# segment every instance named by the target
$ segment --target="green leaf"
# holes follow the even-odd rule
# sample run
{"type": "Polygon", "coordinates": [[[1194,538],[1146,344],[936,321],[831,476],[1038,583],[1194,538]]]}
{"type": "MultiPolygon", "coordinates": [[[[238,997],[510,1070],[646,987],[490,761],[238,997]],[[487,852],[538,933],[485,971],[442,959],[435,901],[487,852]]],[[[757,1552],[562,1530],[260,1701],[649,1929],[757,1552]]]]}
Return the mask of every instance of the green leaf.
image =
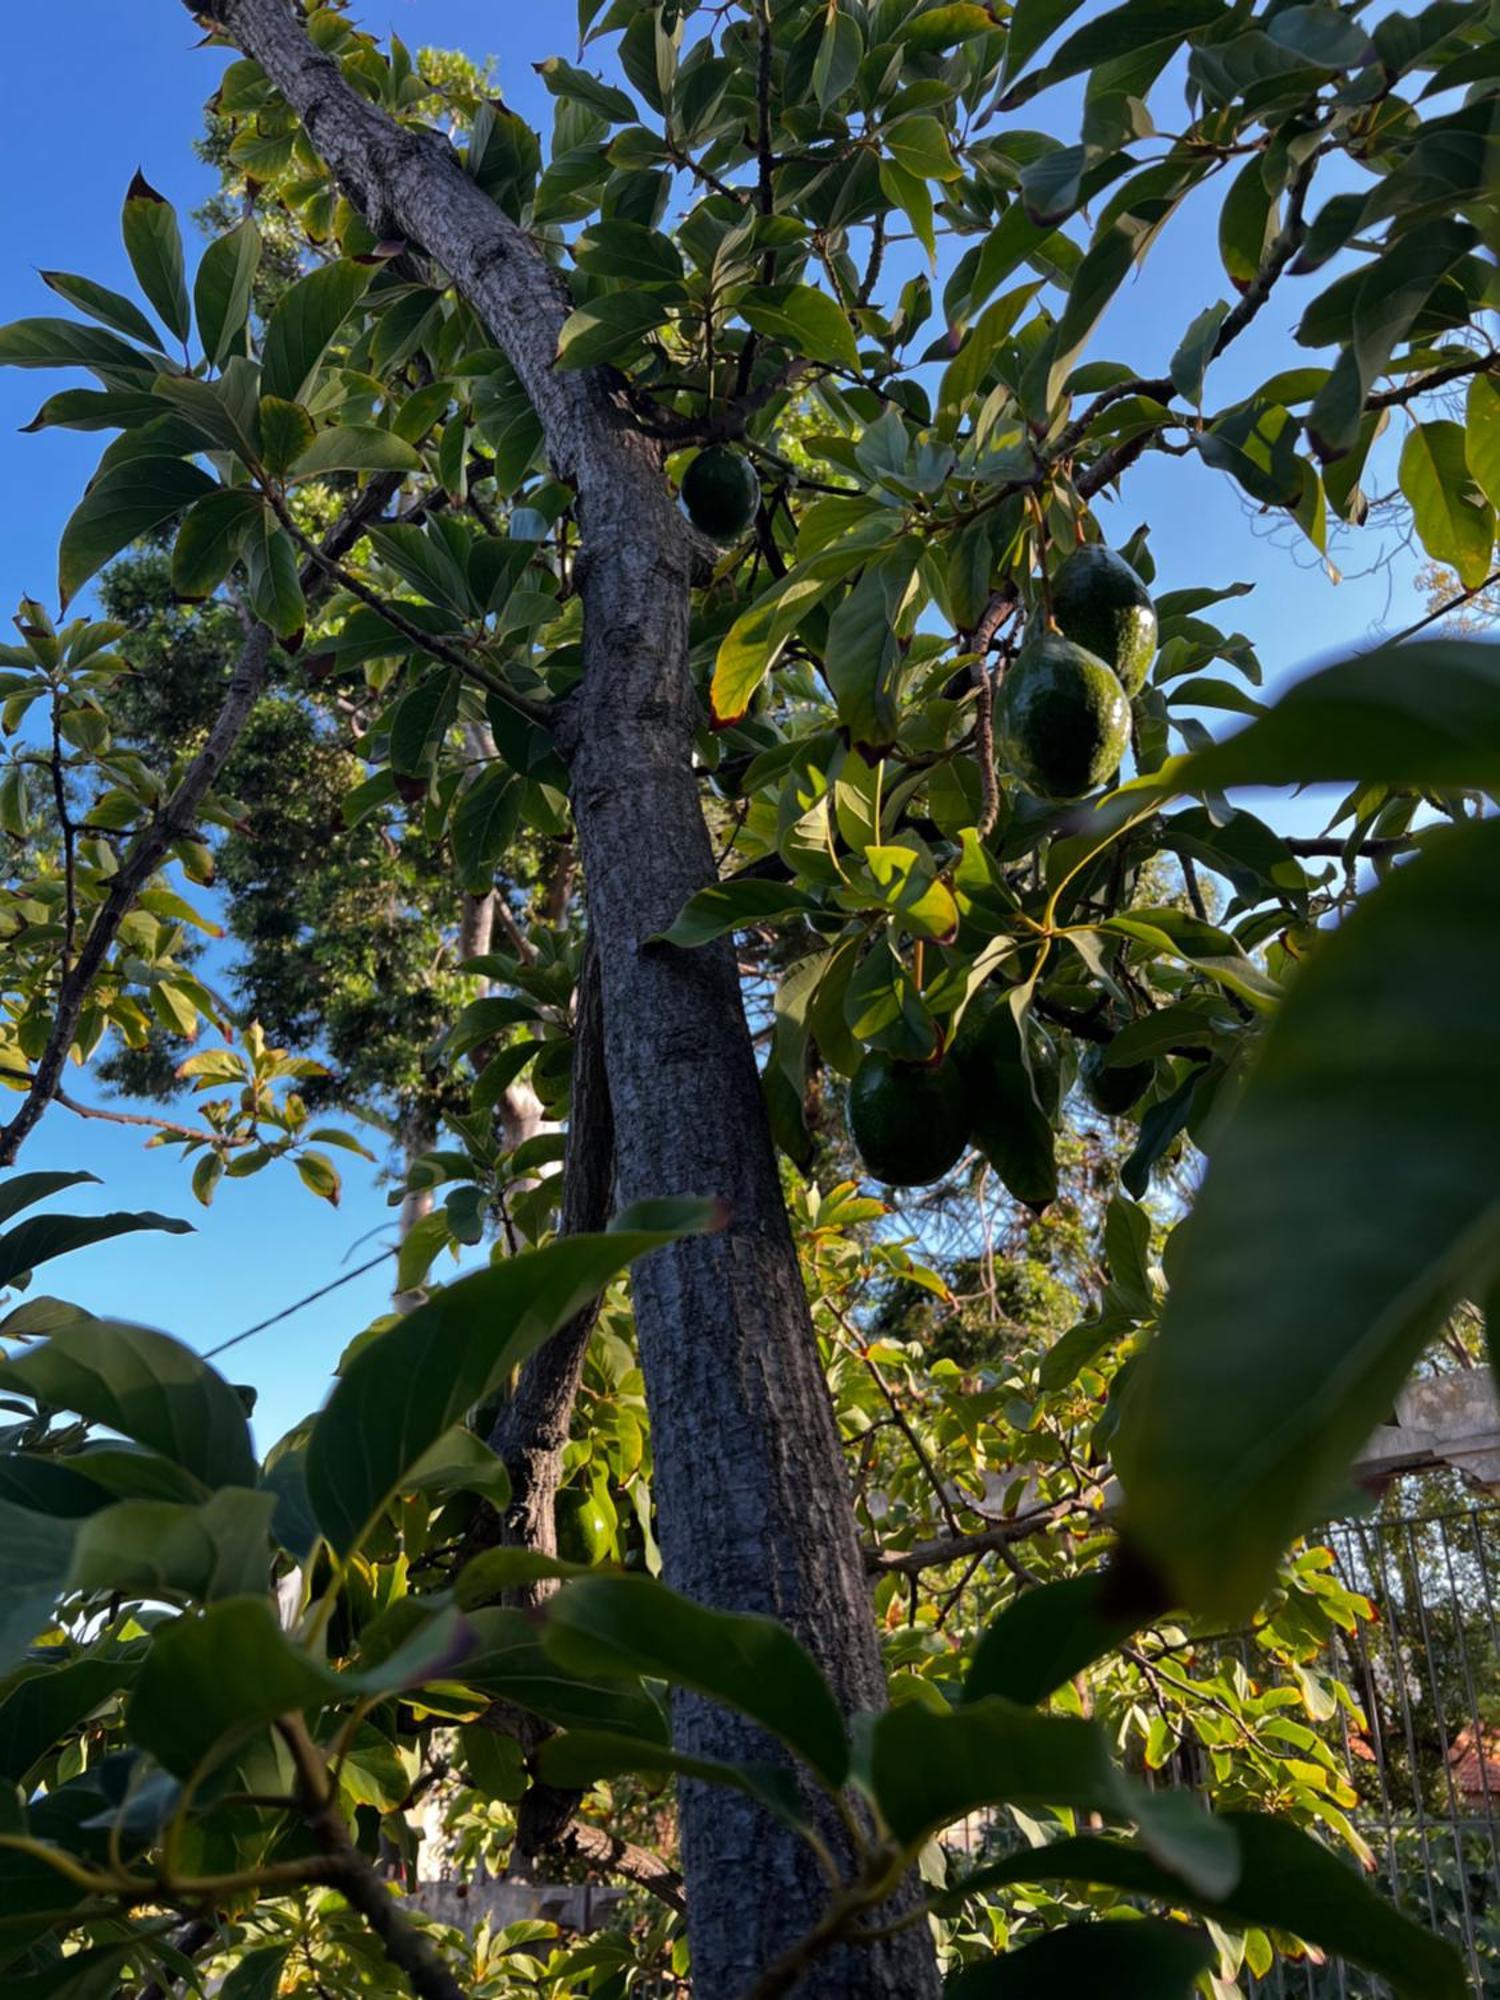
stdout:
{"type": "Polygon", "coordinates": [[[1483,582],[1491,567],[1495,540],[1495,509],[1476,486],[1467,463],[1464,427],[1444,418],[1417,425],[1407,433],[1400,456],[1399,484],[1411,506],[1418,536],[1432,560],[1455,569],[1466,588],[1474,588],[1483,582]]]}
{"type": "Polygon", "coordinates": [[[1137,1819],[1151,1850],[1212,1893],[1225,1893],[1235,1878],[1236,1858],[1232,1836],[1191,1800],[1179,1796],[1158,1798],[1131,1783],[1110,1759],[1105,1733],[1092,1721],[1041,1714],[995,1695],[956,1709],[940,1710],[917,1698],[901,1702],[876,1718],[870,1737],[870,1773],[877,1804],[892,1833],[910,1850],[947,1824],[986,1804],[1008,1803],[1027,1809],[1066,1807],[1137,1819]]]}
{"type": "Polygon", "coordinates": [[[1333,70],[1356,68],[1368,60],[1372,52],[1367,30],[1336,6],[1322,4],[1285,7],[1267,20],[1265,31],[1272,42],[1321,68],[1333,70]]]}
{"type": "Polygon", "coordinates": [[[248,318],[254,281],[261,253],[261,239],[253,218],[247,216],[234,228],[210,244],[200,261],[194,284],[194,303],[200,341],[210,367],[219,369],[241,340],[248,318]]]}
{"type": "Polygon", "coordinates": [[[395,772],[413,777],[430,774],[439,748],[456,715],[460,688],[460,677],[454,668],[438,667],[419,680],[399,699],[391,717],[389,751],[390,766],[395,772]]]}
{"type": "Polygon", "coordinates": [[[1099,930],[1146,944],[1154,955],[1172,957],[1212,978],[1263,1010],[1276,1004],[1282,990],[1259,969],[1230,934],[1187,913],[1170,908],[1141,908],[1100,923],[1099,930]]]}
{"type": "Polygon", "coordinates": [[[709,1610],[645,1576],[598,1576],[571,1581],[548,1605],[544,1642],[549,1655],[566,1667],[584,1673],[650,1676],[696,1691],[745,1714],[802,1756],[830,1787],[841,1787],[848,1773],[848,1746],[842,1715],[823,1674],[789,1631],[771,1618],[709,1610]]]}
{"type": "Polygon", "coordinates": [[[320,1525],[338,1554],[349,1554],[422,1454],[472,1408],[494,1393],[520,1363],[634,1258],[713,1225],[718,1212],[711,1202],[650,1203],[625,1213],[609,1233],[574,1237],[515,1257],[460,1281],[357,1351],[347,1363],[312,1433],[308,1456],[308,1488],[320,1525]]]}
{"type": "Polygon", "coordinates": [[[262,361],[262,393],[293,403],[301,402],[337,332],[370,283],[372,268],[345,260],[323,266],[291,285],[273,309],[267,328],[262,361]]]}
{"type": "MultiPolygon", "coordinates": [[[[842,579],[870,559],[872,534],[848,537],[800,563],[736,619],[720,646],[712,682],[711,696],[714,720],[721,728],[742,718],[753,694],[801,622],[842,579]]],[[[873,524],[874,533],[884,538],[891,533],[890,525],[882,520],[873,524]]]]}
{"type": "Polygon", "coordinates": [[[71,1411],[163,1454],[211,1488],[226,1485],[255,1485],[256,1461],[240,1396],[210,1365],[170,1336],[125,1323],[96,1320],[60,1328],[43,1344],[31,1347],[0,1365],[0,1382],[57,1409],[71,1411]]]}
{"type": "Polygon", "coordinates": [[[266,1597],[246,1597],[224,1599],[203,1613],[184,1616],[158,1630],[131,1699],[126,1717],[131,1737],[177,1776],[187,1778],[218,1748],[228,1749],[279,1717],[322,1706],[337,1689],[336,1679],[287,1640],[266,1597]]]}
{"type": "Polygon", "coordinates": [[[1500,820],[1445,833],[1367,896],[1303,969],[1275,1020],[1236,1112],[1218,1140],[1192,1217],[1183,1229],[1161,1330],[1139,1363],[1115,1454],[1126,1496],[1126,1535],[1173,1600],[1237,1617],[1255,1607],[1281,1552],[1338,1490],[1350,1460],[1380,1420],[1452,1300],[1500,1269],[1500,1204],[1494,1196],[1491,1105],[1500,1086],[1500,1034],[1489,999],[1500,976],[1500,820]]]}
{"type": "Polygon", "coordinates": [[[1261,155],[1255,153],[1236,175],[1220,208],[1218,235],[1220,254],[1226,273],[1237,290],[1244,292],[1254,280],[1278,231],[1278,206],[1263,176],[1261,155]]]}
{"type": "Polygon", "coordinates": [[[219,1989],[218,2000],[276,2000],[281,1988],[281,1979],[292,1948],[288,1945],[275,1945],[254,1950],[241,1957],[228,1973],[219,1989]]]}
{"type": "Polygon", "coordinates": [[[120,1977],[127,1960],[139,1960],[138,1947],[114,1944],[75,1952],[36,1972],[19,1976],[7,1973],[8,2000],[109,2000],[120,1991],[120,1977]]]}
{"type": "Polygon", "coordinates": [[[784,345],[800,357],[858,372],[859,360],[856,338],[846,313],[834,298],[817,288],[802,284],[759,285],[745,292],[737,303],[736,310],[754,330],[784,345]]]}
{"type": "Polygon", "coordinates": [[[508,848],[517,830],[523,793],[522,781],[507,768],[497,765],[485,770],[459,797],[450,822],[450,840],[461,883],[470,893],[483,893],[493,886],[495,867],[508,848]]]}
{"type": "Polygon", "coordinates": [[[339,425],[321,431],[290,466],[292,479],[313,477],[336,471],[363,473],[382,471],[417,471],[422,466],[421,453],[394,432],[375,425],[339,425]]]}
{"type": "Polygon", "coordinates": [[[91,280],[74,274],[55,271],[42,271],[40,275],[49,288],[85,314],[151,349],[156,349],[159,336],[147,318],[129,298],[91,280]]]}
{"type": "Polygon", "coordinates": [[[759,879],[736,880],[730,879],[693,894],[669,929],[646,942],[696,948],[734,931],[781,919],[817,907],[813,894],[790,883],[759,879]]]}
{"type": "Polygon", "coordinates": [[[72,1558],[76,1523],[54,1519],[0,1497],[0,1671],[5,1671],[20,1658],[50,1621],[53,1608],[65,1584],[72,1558]]]}
{"type": "Polygon", "coordinates": [[[662,294],[650,291],[624,290],[606,293],[571,313],[561,329],[555,366],[567,369],[583,369],[614,361],[638,348],[646,335],[671,319],[671,305],[662,294]]]}
{"type": "Polygon", "coordinates": [[[0,1224],[22,1210],[48,1198],[54,1194],[82,1184],[99,1184],[99,1177],[86,1170],[59,1170],[14,1174],[0,1182],[0,1224]]]}
{"type": "Polygon", "coordinates": [[[278,477],[287,473],[295,462],[314,445],[315,427],[309,412],[299,404],[268,394],[260,399],[258,423],[261,459],[266,468],[278,477]]]}
{"type": "Polygon", "coordinates": [[[215,488],[216,482],[190,462],[177,457],[141,457],[105,473],[89,489],[64,528],[59,551],[59,593],[63,606],[109,561],[136,540],[152,531],[215,488]]]}
{"type": "Polygon", "coordinates": [[[130,185],[122,214],[122,233],[127,254],[141,287],[169,330],[178,340],[186,342],[192,326],[184,270],[183,247],[175,210],[137,171],[130,185]]]}
{"type": "Polygon", "coordinates": [[[965,1702],[997,1695],[1029,1707],[1039,1703],[1079,1672],[1123,1643],[1141,1623],[1137,1613],[1111,1609],[1105,1573],[1093,1572],[1022,1592],[983,1632],[964,1683],[965,1702]]]}
{"type": "Polygon", "coordinates": [[[883,149],[902,168],[919,178],[945,182],[960,179],[963,169],[953,158],[945,129],[937,118],[928,114],[918,114],[900,118],[881,133],[883,149]]]}
{"type": "Polygon", "coordinates": [[[824,112],[851,88],[863,54],[863,41],[858,21],[836,4],[826,15],[813,66],[812,81],[819,108],[824,112]]]}
{"type": "Polygon", "coordinates": [[[297,549],[289,535],[268,512],[263,515],[258,532],[253,527],[245,546],[249,607],[289,649],[296,650],[306,625],[307,609],[301,585],[297,549]]]}
{"type": "Polygon", "coordinates": [[[1171,380],[1179,395],[1192,404],[1201,407],[1206,371],[1213,357],[1220,330],[1229,310],[1226,302],[1218,301],[1198,314],[1190,324],[1169,365],[1171,380]]]}
{"type": "Polygon", "coordinates": [[[682,258],[675,244],[659,231],[615,215],[595,223],[574,245],[573,254],[578,267],[594,276],[633,284],[656,285],[680,285],[684,275],[682,258]]]}
{"type": "Polygon", "coordinates": [[[455,1682],[489,1697],[517,1704],[564,1728],[598,1730],[647,1742],[666,1742],[666,1721],[659,1706],[638,1682],[591,1679],[565,1671],[542,1647],[533,1616],[510,1608],[478,1610],[468,1615],[476,1649],[459,1666],[455,1682]]]}
{"type": "Polygon", "coordinates": [[[1002,76],[1007,81],[1017,76],[1036,52],[1083,4],[1083,0],[1018,0],[1008,23],[1007,43],[1002,76]]]}
{"type": "Polygon", "coordinates": [[[60,1666],[32,1666],[21,1671],[0,1698],[0,1777],[14,1785],[59,1741],[113,1696],[134,1682],[141,1663],[135,1655],[116,1653],[113,1659],[100,1656],[65,1662],[60,1666]]]}
{"type": "Polygon", "coordinates": [[[266,1590],[269,1581],[271,1524],[278,1500],[272,1492],[225,1485],[203,1502],[187,1503],[144,1498],[125,1500],[94,1513],[79,1524],[67,1588],[157,1600],[171,1593],[204,1602],[266,1590]]]}
{"type": "Polygon", "coordinates": [[[612,123],[634,123],[638,115],[633,102],[625,92],[554,56],[533,66],[551,94],[585,105],[612,123]]]}
{"type": "Polygon", "coordinates": [[[173,546],[171,571],[173,595],[182,602],[199,602],[208,599],[231,570],[265,508],[258,493],[244,488],[221,488],[206,495],[189,509],[180,526],[173,546]]]}
{"type": "Polygon", "coordinates": [[[1242,785],[1288,786],[1334,780],[1401,786],[1500,788],[1500,659],[1494,646],[1474,642],[1428,639],[1352,655],[1296,682],[1268,712],[1236,735],[1165,768],[1160,778],[1190,791],[1221,791],[1242,785]]]}
{"type": "Polygon", "coordinates": [[[68,320],[33,316],[0,327],[0,364],[25,368],[84,367],[98,374],[108,385],[111,377],[153,377],[166,366],[164,356],[144,353],[110,333],[68,320]]]}
{"type": "Polygon", "coordinates": [[[1479,373],[1471,380],[1467,394],[1465,447],[1469,471],[1492,506],[1500,509],[1500,381],[1479,373]]]}
{"type": "Polygon", "coordinates": [[[1132,1844],[1080,1835],[1017,1853],[971,1877],[951,1900],[955,1905],[967,1894],[1012,1883],[1096,1884],[1194,1909],[1234,1929],[1267,1926],[1282,1930],[1384,1978],[1407,2000],[1465,2000],[1467,1977],[1453,1947],[1399,1914],[1389,1900],[1366,1884],[1355,1870],[1289,1821],[1237,1811],[1221,1816],[1240,1849],[1240,1871],[1230,1890],[1208,1897],[1132,1844]]]}
{"type": "Polygon", "coordinates": [[[1217,1962],[1218,1948],[1206,1934],[1174,1922],[1147,1918],[1065,1924],[1030,1944],[966,1966],[946,1981],[943,2000],[1055,2000],[1059,1994],[1109,1993],[1111,2000],[1191,2000],[1201,1975],[1217,1962]]]}
{"type": "Polygon", "coordinates": [[[402,1491],[444,1497],[460,1492],[476,1493],[486,1499],[497,1509],[503,1509],[510,1496],[511,1482],[503,1461],[473,1430],[458,1424],[440,1437],[421,1457],[402,1479],[402,1491]]]}
{"type": "Polygon", "coordinates": [[[118,1212],[92,1217],[61,1215],[31,1218],[0,1236],[0,1289],[9,1287],[41,1264],[86,1246],[145,1229],[176,1233],[192,1233],[193,1224],[148,1212],[118,1212]]]}
{"type": "MultiPolygon", "coordinates": [[[[1229,17],[1231,10],[1222,0],[1124,0],[1122,4],[1095,18],[1068,38],[1045,68],[1030,75],[1020,87],[1011,87],[1000,100],[999,109],[1008,110],[1058,82],[1163,43],[1180,41],[1197,31],[1229,17]]],[[[1055,2],[1035,10],[1047,16],[1043,37],[1075,10],[1073,6],[1058,6],[1055,2]]],[[[1019,69],[1019,62],[1012,58],[1011,70],[1019,69]]]]}

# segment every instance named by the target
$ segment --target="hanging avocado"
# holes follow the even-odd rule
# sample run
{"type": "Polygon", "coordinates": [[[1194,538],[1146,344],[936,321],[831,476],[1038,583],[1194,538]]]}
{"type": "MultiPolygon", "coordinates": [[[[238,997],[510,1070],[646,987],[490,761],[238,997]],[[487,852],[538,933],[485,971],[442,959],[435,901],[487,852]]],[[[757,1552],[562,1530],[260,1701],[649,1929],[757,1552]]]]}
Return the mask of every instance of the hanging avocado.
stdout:
{"type": "Polygon", "coordinates": [[[731,542],[747,531],[755,516],[760,496],[759,479],[746,456],[725,446],[709,446],[697,454],[684,475],[681,487],[681,499],[692,525],[716,541],[731,542]]]}
{"type": "Polygon", "coordinates": [[[968,1146],[970,1127],[966,1093],[957,1065],[952,1060],[936,1066],[903,1062],[875,1050],[863,1058],[848,1089],[848,1118],[851,1135],[869,1175],[894,1186],[920,1186],[935,1182],[955,1166],[968,1146]]]}
{"type": "Polygon", "coordinates": [[[1089,1043],[1079,1058],[1079,1079],[1089,1100],[1097,1111],[1108,1117],[1120,1117],[1130,1112],[1155,1079],[1155,1063],[1109,1064],[1106,1060],[1110,1044],[1089,1043]]]}
{"type": "Polygon", "coordinates": [[[1095,655],[1114,671],[1128,695],[1135,696],[1144,684],[1157,649],[1158,626],[1154,605],[1142,579],[1123,557],[1100,544],[1079,546],[1062,564],[1051,584],[1052,616],[1061,634],[1095,655]]]}
{"type": "Polygon", "coordinates": [[[1013,1198],[1039,1214],[1056,1199],[1058,1189],[1053,1122],[1060,1103],[1060,1073],[1056,1048],[1042,1030],[1028,1023],[1029,1072],[1023,1060],[1020,1033],[1010,1006],[1002,999],[985,1013],[967,1012],[953,1050],[964,1083],[975,1142],[1013,1198]]]}
{"type": "Polygon", "coordinates": [[[1056,634],[1047,634],[1024,645],[1004,677],[995,709],[997,756],[1036,797],[1060,803],[1081,798],[1115,775],[1130,739],[1130,706],[1119,680],[1103,661],[1079,645],[1056,634]]]}

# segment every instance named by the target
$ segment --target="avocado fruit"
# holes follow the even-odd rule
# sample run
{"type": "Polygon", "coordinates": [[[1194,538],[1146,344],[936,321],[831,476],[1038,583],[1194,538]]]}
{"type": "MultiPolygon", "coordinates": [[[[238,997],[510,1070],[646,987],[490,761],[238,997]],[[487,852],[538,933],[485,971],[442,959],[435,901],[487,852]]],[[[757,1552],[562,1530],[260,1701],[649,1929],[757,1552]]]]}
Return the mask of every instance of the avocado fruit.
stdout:
{"type": "Polygon", "coordinates": [[[893,1186],[923,1186],[939,1180],[960,1161],[969,1143],[970,1123],[966,1091],[957,1064],[950,1060],[935,1065],[901,1061],[877,1050],[865,1054],[849,1086],[847,1105],[850,1133],[869,1176],[893,1186]]]}
{"type": "Polygon", "coordinates": [[[996,756],[1037,799],[1060,803],[1082,798],[1115,775],[1129,741],[1131,710],[1122,685],[1110,667],[1095,655],[1062,635],[1049,633],[1025,643],[1004,676],[995,708],[996,756]]]}
{"type": "Polygon", "coordinates": [[[754,520],[760,497],[760,484],[754,467],[743,454],[724,446],[709,446],[697,454],[687,469],[680,486],[682,503],[693,526],[714,540],[729,543],[744,534],[754,520]]]}
{"type": "Polygon", "coordinates": [[[1158,624],[1153,602],[1144,582],[1122,555],[1101,545],[1085,543],[1066,558],[1050,584],[1052,620],[1063,636],[1095,655],[1114,671],[1128,696],[1136,695],[1144,684],[1157,650],[1158,624]]]}
{"type": "Polygon", "coordinates": [[[1108,1117],[1120,1117],[1130,1112],[1155,1079],[1156,1067],[1152,1062],[1112,1065],[1106,1061],[1110,1044],[1090,1043],[1079,1058],[1079,1079],[1090,1102],[1097,1111],[1108,1117]]]}
{"type": "Polygon", "coordinates": [[[1030,1070],[1022,1056],[1021,1032],[1009,1005],[1002,999],[986,1011],[970,1010],[965,1016],[954,1045],[954,1058],[964,1082],[974,1141],[1009,1192],[1018,1201],[1040,1215],[1058,1196],[1054,1122],[1060,1105],[1060,1069],[1056,1048],[1044,1031],[1031,1022],[1026,1028],[1030,1070]]]}

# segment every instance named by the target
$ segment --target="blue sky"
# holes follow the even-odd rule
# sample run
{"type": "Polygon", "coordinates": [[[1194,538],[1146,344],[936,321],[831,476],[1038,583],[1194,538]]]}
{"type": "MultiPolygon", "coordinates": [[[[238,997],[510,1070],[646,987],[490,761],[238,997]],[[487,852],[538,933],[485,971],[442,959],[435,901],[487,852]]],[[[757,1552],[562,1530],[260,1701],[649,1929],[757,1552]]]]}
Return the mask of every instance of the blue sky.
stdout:
{"type": "MultiPolygon", "coordinates": [[[[0,135],[0,321],[63,309],[34,274],[55,266],[132,290],[118,229],[120,201],[136,167],[185,212],[211,190],[190,146],[224,57],[194,47],[198,32],[179,0],[55,0],[49,8],[14,9],[5,31],[12,86],[0,135]]],[[[373,1171],[344,1155],[346,1198],[337,1212],[310,1197],[288,1169],[222,1187],[212,1211],[198,1210],[175,1152],[142,1150],[140,1133],[79,1121],[54,1108],[26,1149],[24,1166],[91,1167],[105,1185],[70,1198],[75,1208],[148,1207],[195,1220],[195,1236],[136,1236],[72,1257],[56,1276],[57,1288],[98,1312],[150,1322],[206,1348],[267,1316],[372,1254],[365,1238],[391,1215],[373,1171]]],[[[1160,588],[1248,580],[1256,590],[1228,611],[1259,646],[1272,685],[1326,654],[1407,622],[1423,608],[1410,587],[1416,560],[1402,550],[1389,568],[1364,576],[1381,547],[1372,533],[1339,552],[1349,576],[1335,587],[1306,546],[1248,516],[1234,487],[1193,462],[1147,456],[1110,526],[1118,538],[1150,519],[1160,588]]],[[[53,600],[57,534],[98,457],[100,439],[63,432],[17,436],[58,377],[0,370],[0,490],[5,496],[0,558],[0,613],[6,617],[23,591],[53,600]]],[[[553,52],[576,57],[574,0],[390,0],[358,10],[365,27],[398,32],[411,46],[438,44],[496,57],[498,81],[511,105],[547,129],[551,104],[530,66],[553,52]]],[[[1212,204],[1191,205],[1112,308],[1093,350],[1160,371],[1190,318],[1227,289],[1215,249],[1212,204]]],[[[230,1371],[260,1384],[263,1445],[319,1401],[342,1344],[386,1305],[387,1279],[378,1270],[244,1346],[230,1371]]],[[[1310,287],[1277,300],[1209,378],[1212,399],[1223,403],[1299,356],[1289,337],[1310,287]]],[[[1318,823],[1307,804],[1280,818],[1306,831],[1318,823]]],[[[1048,114],[1033,104],[1026,121],[1040,125],[1048,114]]]]}

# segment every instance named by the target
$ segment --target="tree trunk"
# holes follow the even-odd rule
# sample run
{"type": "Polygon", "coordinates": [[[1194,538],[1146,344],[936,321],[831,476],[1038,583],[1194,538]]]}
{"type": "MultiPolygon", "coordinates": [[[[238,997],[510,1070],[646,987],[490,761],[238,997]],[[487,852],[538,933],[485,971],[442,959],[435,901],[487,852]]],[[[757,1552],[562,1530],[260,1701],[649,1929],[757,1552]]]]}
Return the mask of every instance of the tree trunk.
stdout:
{"type": "MultiPolygon", "coordinates": [[[[728,1228],[657,1253],[634,1268],[634,1300],[651,1418],[660,1536],[667,1581],[706,1604],[769,1613],[785,1621],[816,1656],[849,1710],[879,1706],[884,1684],[842,1456],[797,1264],[732,957],[726,945],[685,953],[647,943],[716,872],[692,767],[696,706],[687,660],[691,549],[662,475],[659,449],[641,435],[606,374],[551,367],[568,301],[559,276],[467,176],[447,142],[399,127],[348,88],[336,63],[314,49],[284,0],[220,0],[215,11],[234,41],[261,62],[378,234],[403,236],[437,258],[513,364],[543,424],[552,469],[578,492],[585,677],[564,733],[589,910],[600,959],[607,1067],[621,1198],[707,1193],[730,1204],[728,1228]]],[[[823,1912],[828,1889],[800,1839],[739,1794],[688,1784],[681,1795],[683,1856],[697,2000],[732,2000],[823,1912]]],[[[795,1989],[800,1997],[922,2000],[938,1991],[931,1944],[921,1925],[864,1950],[823,1959],[795,1989]]],[[[768,1746],[741,1720],[699,1699],[682,1701],[675,1724],[682,1749],[709,1757],[765,1757],[768,1746]]]]}

